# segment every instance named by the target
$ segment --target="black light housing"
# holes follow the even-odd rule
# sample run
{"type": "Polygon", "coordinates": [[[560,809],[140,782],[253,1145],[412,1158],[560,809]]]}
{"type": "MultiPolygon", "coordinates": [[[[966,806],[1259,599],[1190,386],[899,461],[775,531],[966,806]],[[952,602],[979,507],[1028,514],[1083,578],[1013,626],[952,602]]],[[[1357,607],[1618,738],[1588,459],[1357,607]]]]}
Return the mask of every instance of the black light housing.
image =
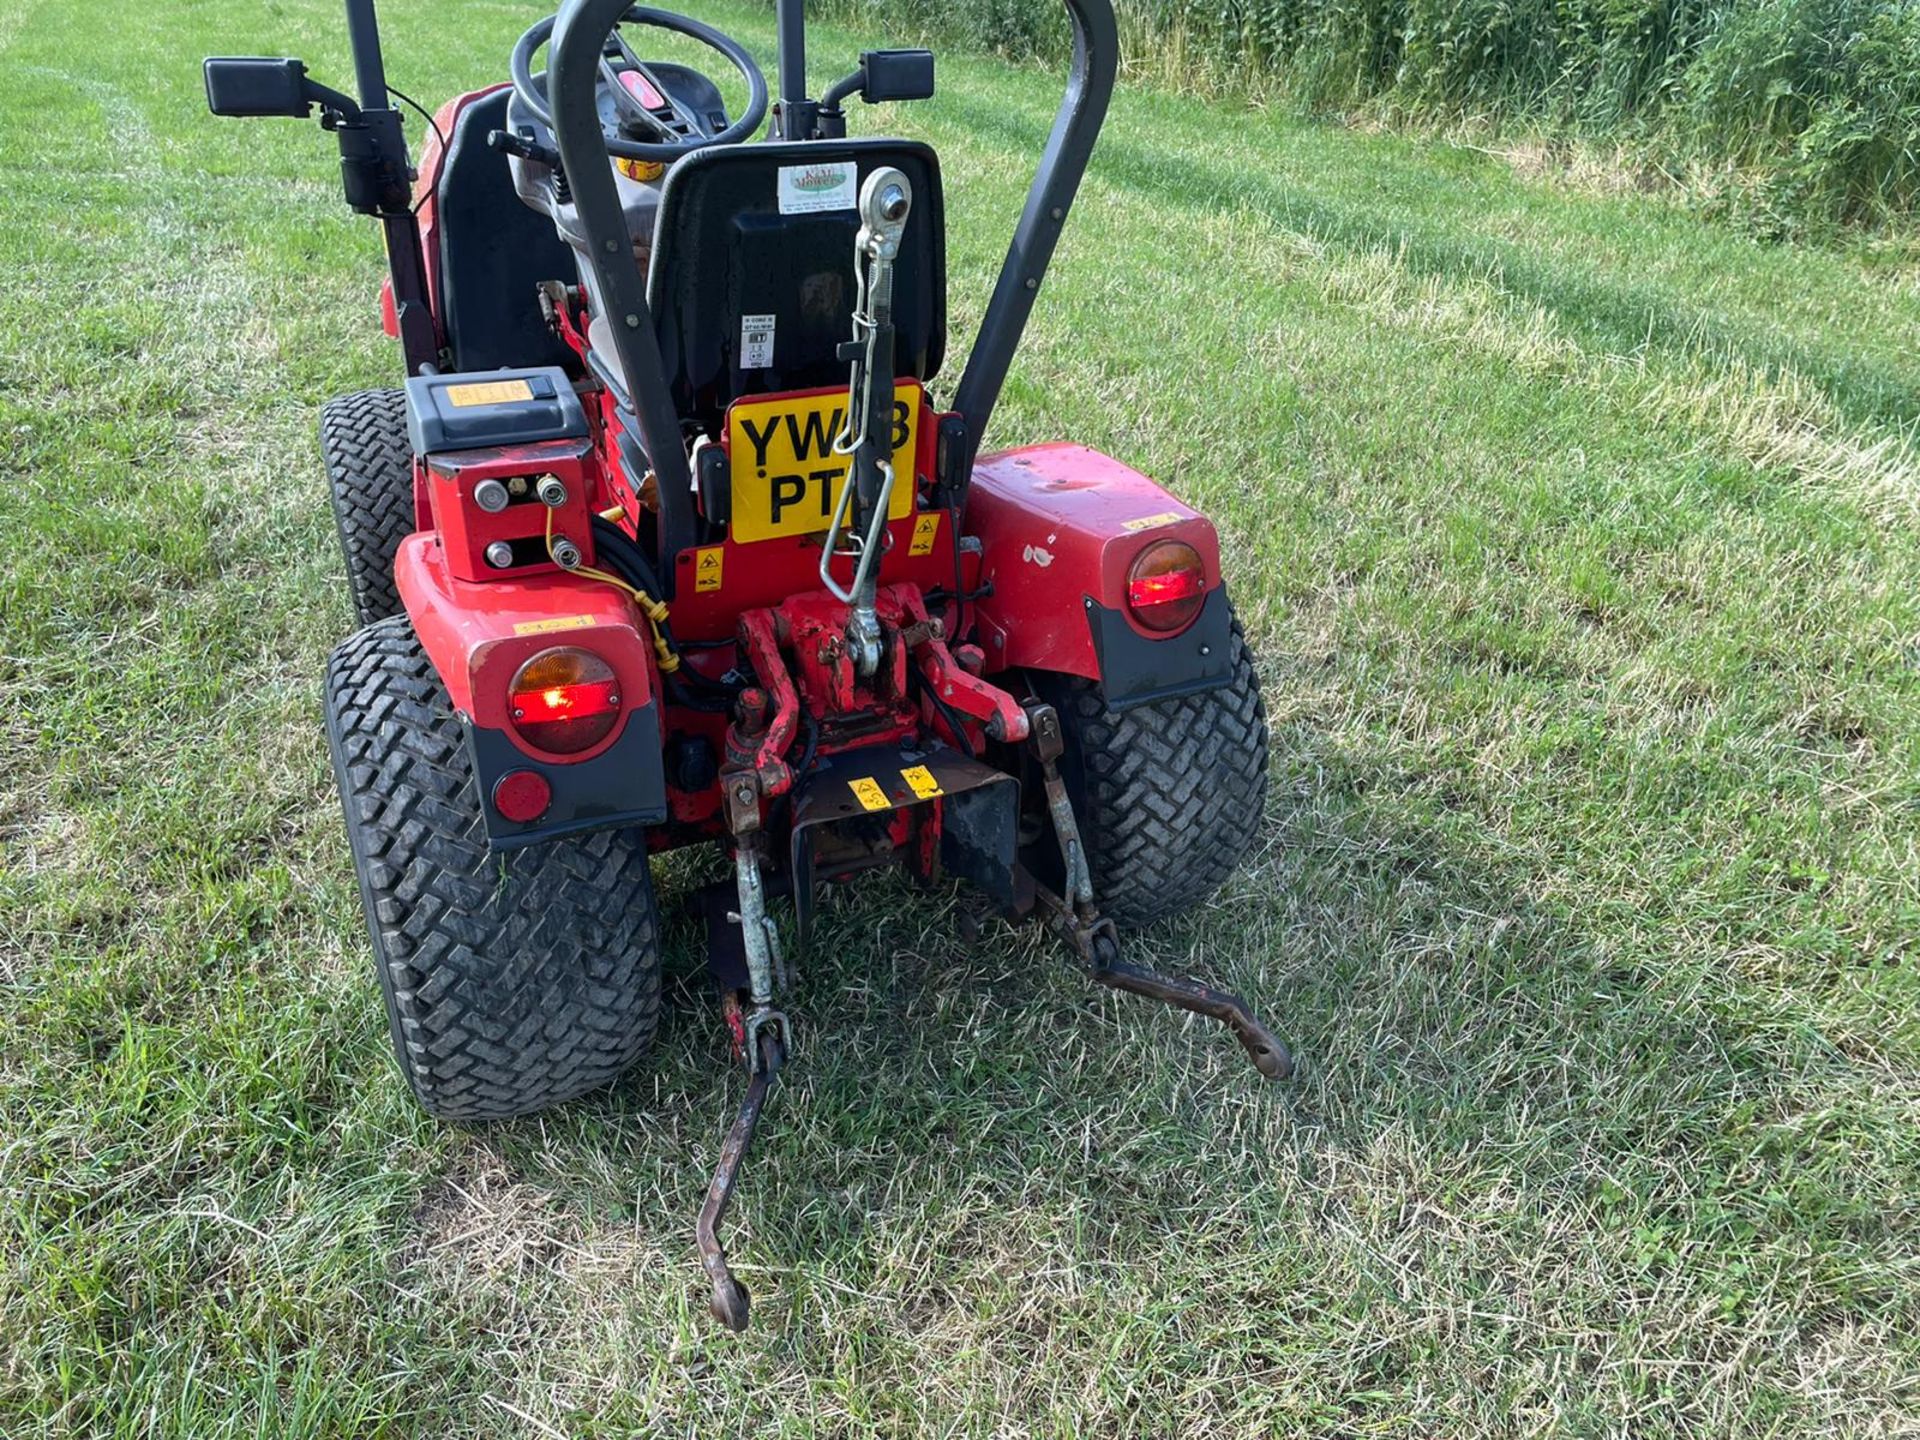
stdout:
{"type": "Polygon", "coordinates": [[[909,101],[931,98],[935,88],[934,53],[928,49],[865,50],[860,57],[860,96],[867,103],[909,101]]]}
{"type": "Polygon", "coordinates": [[[225,117],[272,117],[305,118],[311,113],[313,99],[302,60],[290,58],[244,57],[208,57],[203,63],[203,74],[208,103],[213,114],[225,117]]]}

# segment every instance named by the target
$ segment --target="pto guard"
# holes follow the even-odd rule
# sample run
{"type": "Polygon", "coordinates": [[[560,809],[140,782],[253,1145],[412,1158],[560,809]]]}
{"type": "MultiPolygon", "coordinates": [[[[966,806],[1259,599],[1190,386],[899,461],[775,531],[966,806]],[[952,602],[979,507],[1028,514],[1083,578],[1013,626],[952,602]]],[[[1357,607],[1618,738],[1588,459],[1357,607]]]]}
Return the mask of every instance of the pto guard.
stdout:
{"type": "Polygon", "coordinates": [[[1068,442],[995,453],[976,462],[967,504],[967,529],[982,541],[986,595],[978,604],[978,624],[990,671],[1024,668],[1097,679],[1110,707],[1117,710],[1163,698],[1214,688],[1231,678],[1230,615],[1221,574],[1218,536],[1212,523],[1144,475],[1097,451],[1068,442]],[[1171,538],[1192,546],[1206,567],[1206,596],[1199,615],[1183,630],[1162,636],[1139,625],[1129,613],[1126,598],[1128,570],[1147,546],[1171,538]]]}
{"type": "Polygon", "coordinates": [[[926,880],[941,872],[971,882],[1010,915],[1032,904],[1031,881],[1022,884],[1016,864],[1020,787],[1013,775],[938,744],[919,750],[881,744],[826,757],[793,790],[788,862],[802,945],[815,908],[816,881],[822,878],[843,879],[870,863],[869,857],[901,853],[912,872],[926,880]]]}
{"type": "Polygon", "coordinates": [[[582,830],[629,824],[659,824],[667,814],[659,716],[651,645],[636,627],[629,599],[604,583],[546,572],[528,581],[465,582],[449,574],[438,538],[422,531],[403,541],[395,559],[395,579],[409,619],[467,731],[478,792],[492,847],[503,849],[582,830]],[[609,738],[577,756],[550,756],[528,746],[512,728],[508,692],[514,674],[532,656],[558,645],[578,646],[602,657],[616,672],[624,717],[609,738]],[[534,771],[552,787],[552,801],[543,816],[517,825],[485,801],[502,775],[518,770],[534,771]]]}

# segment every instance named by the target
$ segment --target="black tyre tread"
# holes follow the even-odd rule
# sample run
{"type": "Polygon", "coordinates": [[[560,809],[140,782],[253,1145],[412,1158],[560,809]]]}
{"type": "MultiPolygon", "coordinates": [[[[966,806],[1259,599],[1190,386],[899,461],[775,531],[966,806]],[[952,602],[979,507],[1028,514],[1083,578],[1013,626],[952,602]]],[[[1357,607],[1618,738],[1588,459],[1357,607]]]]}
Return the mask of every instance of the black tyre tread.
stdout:
{"type": "Polygon", "coordinates": [[[1095,682],[1067,677],[1057,699],[1068,746],[1062,769],[1082,827],[1097,903],[1122,928],[1137,928],[1194,907],[1222,884],[1249,849],[1261,821],[1268,781],[1268,733],[1257,673],[1237,619],[1231,629],[1232,678],[1224,687],[1113,712],[1095,682]]]}
{"type": "Polygon", "coordinates": [[[329,661],[326,686],[327,729],[399,1066],[426,1110],[445,1119],[486,1120],[531,1114],[614,1080],[648,1048],[657,1026],[661,995],[657,913],[644,835],[636,830],[594,832],[491,855],[463,733],[443,688],[404,616],[379,621],[341,643],[329,661]]]}
{"type": "Polygon", "coordinates": [[[340,396],[323,407],[319,428],[321,449],[328,476],[336,523],[357,617],[363,626],[402,612],[402,606],[394,580],[394,557],[401,542],[415,527],[411,445],[408,435],[404,392],[396,389],[375,389],[340,396]]]}

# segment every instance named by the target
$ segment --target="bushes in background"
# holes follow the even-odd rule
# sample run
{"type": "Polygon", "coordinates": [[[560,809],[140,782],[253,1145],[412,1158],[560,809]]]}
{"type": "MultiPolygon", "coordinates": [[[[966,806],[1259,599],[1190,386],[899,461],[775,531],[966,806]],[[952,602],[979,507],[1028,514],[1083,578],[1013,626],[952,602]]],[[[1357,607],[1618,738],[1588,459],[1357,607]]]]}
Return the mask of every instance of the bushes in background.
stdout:
{"type": "Polygon", "coordinates": [[[1749,0],[1727,7],[1723,21],[1688,67],[1674,117],[1674,138],[1696,162],[1721,157],[1765,174],[1765,192],[1782,215],[1818,220],[1869,221],[1912,212],[1920,192],[1920,3],[1883,0],[1749,0]]]}
{"type": "MultiPolygon", "coordinates": [[[[1448,122],[1462,118],[1625,143],[1671,170],[1710,178],[1709,190],[1782,227],[1878,222],[1912,215],[1920,198],[1920,0],[1119,0],[1130,65],[1151,71],[1196,71],[1204,81],[1275,93],[1319,111],[1368,107],[1398,119],[1448,122]]],[[[1060,0],[819,0],[832,13],[925,32],[1020,58],[1064,56],[1068,33],[1060,0]]]]}

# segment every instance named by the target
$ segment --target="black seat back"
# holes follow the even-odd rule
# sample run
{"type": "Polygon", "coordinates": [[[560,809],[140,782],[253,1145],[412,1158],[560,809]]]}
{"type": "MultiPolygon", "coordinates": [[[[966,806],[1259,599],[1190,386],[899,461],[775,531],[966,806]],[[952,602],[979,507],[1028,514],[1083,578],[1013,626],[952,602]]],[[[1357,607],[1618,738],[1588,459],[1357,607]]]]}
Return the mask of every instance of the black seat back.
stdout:
{"type": "Polygon", "coordinates": [[[667,380],[679,415],[713,432],[731,401],[747,395],[845,384],[849,368],[836,349],[850,338],[856,286],[853,246],[860,219],[847,197],[878,167],[895,166],[907,176],[914,194],[894,278],[895,375],[932,380],[943,358],[946,325],[943,199],[937,158],[927,145],[892,138],[837,141],[758,143],[701,150],[677,162],[666,177],[654,238],[648,293],[667,380]],[[844,180],[848,165],[855,171],[850,188],[844,180]],[[771,343],[754,340],[771,328],[771,343]]]}
{"type": "Polygon", "coordinates": [[[514,188],[507,157],[486,145],[488,131],[505,127],[510,90],[503,87],[464,106],[454,126],[439,176],[436,198],[440,317],[456,371],[561,365],[577,371],[579,358],[548,328],[539,307],[536,285],[545,280],[574,281],[578,271],[570,248],[558,237],[551,219],[522,202],[514,188]]]}

